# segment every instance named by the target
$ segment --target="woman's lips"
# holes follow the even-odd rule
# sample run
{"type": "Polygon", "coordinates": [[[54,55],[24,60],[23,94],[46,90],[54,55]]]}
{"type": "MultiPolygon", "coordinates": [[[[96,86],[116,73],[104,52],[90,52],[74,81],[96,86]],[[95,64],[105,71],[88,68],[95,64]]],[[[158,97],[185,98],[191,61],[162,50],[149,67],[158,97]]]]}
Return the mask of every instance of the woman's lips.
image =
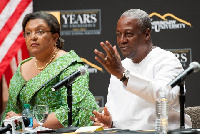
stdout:
{"type": "Polygon", "coordinates": [[[31,47],[38,46],[38,44],[34,43],[33,44],[32,42],[31,47]]]}

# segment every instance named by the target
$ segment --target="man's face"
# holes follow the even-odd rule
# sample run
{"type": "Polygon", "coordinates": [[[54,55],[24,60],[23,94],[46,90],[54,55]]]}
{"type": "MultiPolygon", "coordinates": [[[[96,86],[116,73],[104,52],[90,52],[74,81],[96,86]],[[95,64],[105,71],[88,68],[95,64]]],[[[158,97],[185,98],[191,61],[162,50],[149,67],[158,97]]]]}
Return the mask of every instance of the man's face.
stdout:
{"type": "Polygon", "coordinates": [[[122,16],[118,21],[116,31],[117,39],[117,43],[120,49],[123,56],[128,58],[132,59],[132,61],[137,63],[141,58],[144,54],[144,52],[146,52],[147,45],[146,44],[146,36],[144,32],[143,34],[138,25],[138,20],[136,19],[131,19],[133,18],[122,16]]]}

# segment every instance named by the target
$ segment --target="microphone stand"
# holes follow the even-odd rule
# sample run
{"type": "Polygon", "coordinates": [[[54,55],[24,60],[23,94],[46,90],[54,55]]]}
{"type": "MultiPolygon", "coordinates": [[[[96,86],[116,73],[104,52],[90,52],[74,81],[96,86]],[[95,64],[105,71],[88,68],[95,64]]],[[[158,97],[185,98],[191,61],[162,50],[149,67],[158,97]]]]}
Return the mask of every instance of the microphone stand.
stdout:
{"type": "Polygon", "coordinates": [[[73,99],[72,94],[72,85],[71,84],[68,86],[66,86],[67,90],[67,94],[68,94],[67,98],[68,108],[68,127],[71,126],[72,126],[72,103],[73,99]]]}
{"type": "Polygon", "coordinates": [[[77,127],[72,126],[72,103],[73,99],[72,92],[72,84],[66,84],[65,86],[67,89],[67,97],[68,111],[68,127],[60,128],[62,129],[57,129],[56,132],[63,133],[70,132],[74,132],[79,128],[77,127]]]}
{"type": "Polygon", "coordinates": [[[185,109],[185,99],[184,86],[183,82],[179,84],[180,90],[179,100],[180,106],[180,129],[185,129],[185,119],[184,115],[185,111],[184,113],[185,109]]]}
{"type": "Polygon", "coordinates": [[[185,113],[184,115],[185,111],[185,98],[184,85],[184,81],[179,84],[178,85],[180,88],[179,102],[180,104],[180,129],[177,129],[168,131],[168,133],[166,134],[198,134],[198,131],[190,129],[185,129],[185,115],[184,117],[185,113]]]}

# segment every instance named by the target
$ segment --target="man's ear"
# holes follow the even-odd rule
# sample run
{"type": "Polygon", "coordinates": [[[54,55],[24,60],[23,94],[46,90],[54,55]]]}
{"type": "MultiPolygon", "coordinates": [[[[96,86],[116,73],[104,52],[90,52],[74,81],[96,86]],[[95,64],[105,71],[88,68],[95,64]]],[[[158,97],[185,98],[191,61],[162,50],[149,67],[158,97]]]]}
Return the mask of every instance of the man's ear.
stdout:
{"type": "Polygon", "coordinates": [[[148,28],[147,27],[145,34],[147,40],[149,40],[151,32],[152,31],[148,28]]]}

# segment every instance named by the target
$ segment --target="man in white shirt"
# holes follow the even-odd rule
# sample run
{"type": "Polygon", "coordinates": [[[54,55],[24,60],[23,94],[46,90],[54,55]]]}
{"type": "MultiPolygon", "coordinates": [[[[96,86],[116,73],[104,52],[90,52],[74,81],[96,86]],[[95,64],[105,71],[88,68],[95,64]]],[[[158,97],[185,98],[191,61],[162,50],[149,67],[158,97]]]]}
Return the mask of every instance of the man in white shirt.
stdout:
{"type": "MultiPolygon", "coordinates": [[[[172,90],[166,88],[167,84],[183,71],[182,65],[172,52],[167,51],[155,46],[153,46],[151,38],[151,22],[148,14],[140,9],[131,9],[124,12],[121,16],[117,23],[116,33],[117,37],[117,42],[122,54],[125,58],[122,62],[116,47],[111,45],[108,41],[99,43],[107,54],[105,54],[95,49],[94,51],[96,55],[95,59],[104,66],[107,71],[111,74],[110,84],[108,90],[106,107],[104,109],[104,113],[100,113],[96,111],[93,111],[94,117],[89,118],[94,121],[93,125],[99,125],[110,128],[110,127],[114,126],[121,129],[140,130],[144,130],[155,129],[155,103],[160,91],[164,91],[169,103],[169,112],[168,117],[169,129],[180,128],[180,114],[179,101],[178,97],[179,93],[179,87],[177,86],[171,89],[172,90]]],[[[185,116],[185,123],[187,128],[192,126],[189,116],[185,116]]]]}

